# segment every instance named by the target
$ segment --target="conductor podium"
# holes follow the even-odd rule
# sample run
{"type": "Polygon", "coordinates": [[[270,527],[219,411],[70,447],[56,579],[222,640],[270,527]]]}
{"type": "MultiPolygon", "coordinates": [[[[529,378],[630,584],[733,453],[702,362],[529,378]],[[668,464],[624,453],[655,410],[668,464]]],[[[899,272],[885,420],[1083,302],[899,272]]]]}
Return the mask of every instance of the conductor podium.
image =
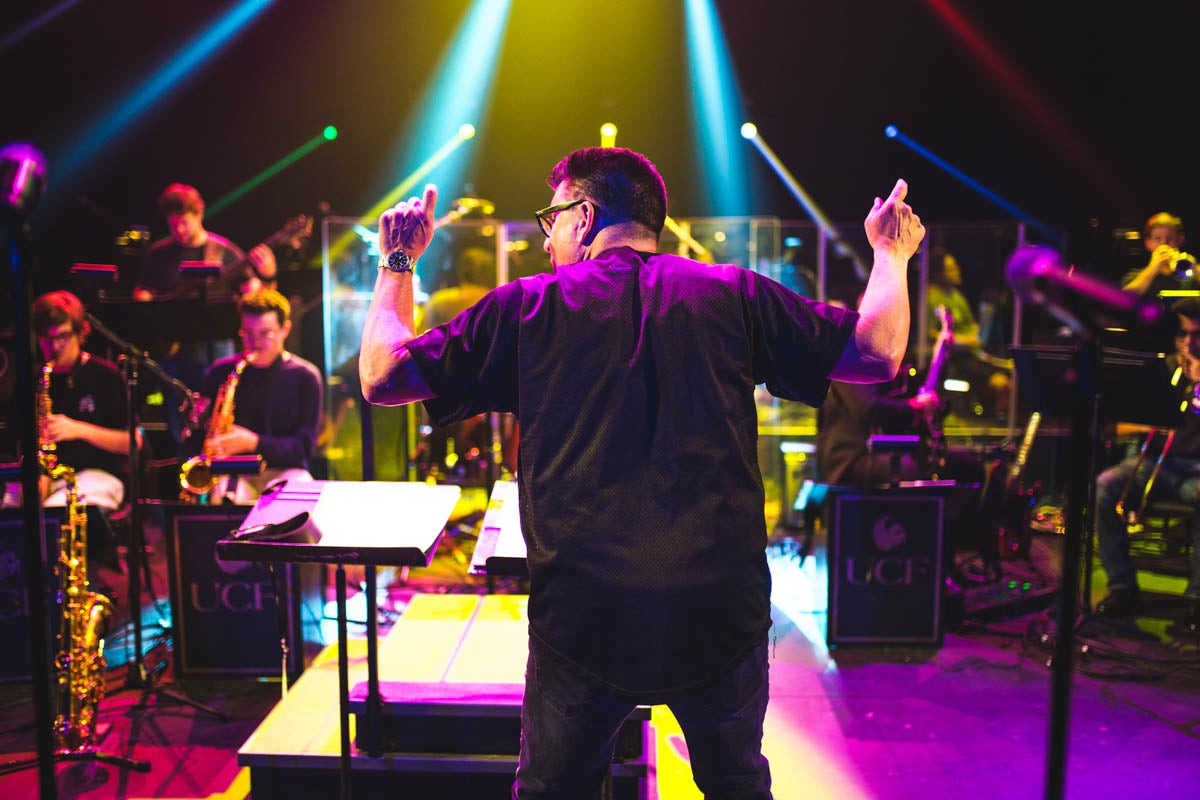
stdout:
{"type": "MultiPolygon", "coordinates": [[[[374,599],[368,596],[366,641],[345,637],[344,564],[428,566],[461,490],[457,486],[417,483],[317,482],[294,485],[260,500],[237,534],[216,545],[222,558],[334,564],[339,569],[339,639],[335,660],[329,649],[316,659],[238,752],[238,765],[249,768],[254,800],[287,800],[302,796],[382,796],[508,798],[516,765],[527,646],[526,595],[417,594],[381,642],[376,643],[374,599]],[[350,713],[355,716],[353,749],[350,737],[350,713]]],[[[649,707],[636,709],[622,731],[612,772],[612,797],[627,800],[646,798],[652,757],[647,746],[649,707]]],[[[496,483],[484,526],[492,525],[496,541],[520,538],[514,482],[496,483]]],[[[491,562],[493,569],[515,569],[516,560],[491,562]]]]}

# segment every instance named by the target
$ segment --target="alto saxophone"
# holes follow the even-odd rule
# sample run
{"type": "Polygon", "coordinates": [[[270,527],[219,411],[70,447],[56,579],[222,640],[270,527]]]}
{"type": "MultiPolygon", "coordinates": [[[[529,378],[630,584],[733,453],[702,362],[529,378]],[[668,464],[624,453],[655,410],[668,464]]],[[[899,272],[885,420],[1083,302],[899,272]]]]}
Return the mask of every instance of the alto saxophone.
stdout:
{"type": "Polygon", "coordinates": [[[95,718],[105,690],[106,661],[104,655],[104,640],[108,620],[113,612],[113,604],[107,596],[88,590],[86,510],[79,504],[74,470],[68,467],[63,475],[67,485],[66,519],[60,529],[60,553],[56,571],[60,580],[62,611],[58,653],[55,660],[59,692],[59,704],[53,726],[56,743],[60,752],[93,751],[95,718]]]}
{"type": "Polygon", "coordinates": [[[79,503],[75,471],[58,460],[56,444],[48,438],[45,427],[52,408],[49,391],[53,362],[47,362],[43,369],[37,397],[37,420],[39,427],[39,463],[49,479],[65,479],[67,496],[66,519],[60,528],[59,553],[56,569],[59,581],[62,612],[55,665],[59,690],[57,712],[53,725],[53,732],[59,752],[79,752],[93,750],[94,720],[105,689],[104,677],[106,666],[103,650],[107,621],[114,609],[109,597],[88,590],[86,510],[79,503]]]}
{"type": "Polygon", "coordinates": [[[243,371],[252,358],[252,354],[248,354],[239,360],[219,390],[213,405],[213,409],[206,431],[202,452],[183,464],[180,472],[181,502],[202,503],[207,501],[208,496],[217,485],[218,477],[211,472],[211,461],[214,456],[211,443],[214,437],[230,433],[234,423],[234,400],[237,386],[243,371]]]}

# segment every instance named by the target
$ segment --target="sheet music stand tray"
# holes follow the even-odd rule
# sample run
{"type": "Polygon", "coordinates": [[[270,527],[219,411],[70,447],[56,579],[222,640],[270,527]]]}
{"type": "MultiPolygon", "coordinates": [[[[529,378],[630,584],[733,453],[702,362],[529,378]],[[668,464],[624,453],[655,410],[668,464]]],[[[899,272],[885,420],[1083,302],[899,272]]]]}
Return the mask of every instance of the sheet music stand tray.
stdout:
{"type": "Polygon", "coordinates": [[[517,483],[512,480],[496,480],[493,485],[469,568],[469,574],[486,576],[491,590],[492,579],[496,576],[528,577],[526,545],[521,531],[517,483]]]}
{"type": "MultiPolygon", "coordinates": [[[[444,528],[461,494],[461,487],[413,482],[389,482],[314,481],[286,483],[280,489],[261,496],[239,530],[278,525],[307,512],[320,537],[312,544],[224,539],[216,544],[217,558],[236,561],[262,561],[286,563],[326,563],[336,565],[341,760],[340,765],[341,799],[348,800],[350,793],[349,673],[345,565],[429,566],[444,528]]],[[[368,683],[364,738],[369,756],[380,756],[378,730],[380,710],[376,607],[376,598],[368,591],[367,603],[368,683]]]]}

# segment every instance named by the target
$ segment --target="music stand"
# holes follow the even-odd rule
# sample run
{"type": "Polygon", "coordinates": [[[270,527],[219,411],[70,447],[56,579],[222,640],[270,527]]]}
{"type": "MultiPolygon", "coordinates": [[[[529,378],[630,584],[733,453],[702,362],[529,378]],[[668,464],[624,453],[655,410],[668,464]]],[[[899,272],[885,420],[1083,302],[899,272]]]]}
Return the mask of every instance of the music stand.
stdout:
{"type": "MultiPolygon", "coordinates": [[[[345,566],[430,566],[441,535],[461,493],[461,487],[413,482],[291,481],[275,491],[261,495],[239,530],[216,544],[217,557],[223,560],[292,563],[324,563],[336,565],[339,689],[340,765],[340,798],[350,800],[349,666],[345,566]],[[288,540],[293,524],[304,514],[308,514],[303,542],[288,540]],[[383,509],[403,509],[403,514],[381,515],[383,509]]],[[[380,756],[378,716],[382,713],[378,671],[377,626],[374,592],[367,592],[368,685],[361,739],[369,756],[380,756]]]]}
{"type": "Polygon", "coordinates": [[[87,312],[86,316],[94,331],[100,332],[120,353],[126,380],[126,406],[129,437],[129,453],[130,539],[128,549],[128,592],[130,612],[134,635],[134,658],[127,672],[124,688],[142,690],[142,705],[149,694],[187,705],[210,714],[223,721],[230,721],[229,715],[154,682],[146,670],[143,649],[141,601],[142,590],[141,581],[144,572],[147,587],[150,587],[149,565],[145,553],[140,475],[141,463],[134,406],[141,368],[145,368],[166,386],[173,388],[190,408],[193,398],[191,391],[179,381],[168,375],[157,362],[134,344],[122,338],[92,314],[87,312]]]}

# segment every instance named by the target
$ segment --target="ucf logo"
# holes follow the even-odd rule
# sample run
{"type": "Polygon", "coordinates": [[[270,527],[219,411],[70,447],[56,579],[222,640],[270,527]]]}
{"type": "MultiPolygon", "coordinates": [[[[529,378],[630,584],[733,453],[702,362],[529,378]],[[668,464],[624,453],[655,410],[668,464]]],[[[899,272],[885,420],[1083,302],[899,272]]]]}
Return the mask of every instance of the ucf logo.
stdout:
{"type": "Polygon", "coordinates": [[[274,594],[268,582],[231,581],[227,582],[212,581],[207,583],[193,582],[189,585],[191,606],[199,613],[231,612],[236,613],[255,612],[263,610],[268,602],[274,602],[274,594]]]}
{"type": "Polygon", "coordinates": [[[845,567],[845,578],[851,585],[889,587],[914,585],[929,580],[933,571],[929,557],[907,555],[899,551],[908,540],[908,533],[901,523],[889,514],[884,514],[877,519],[872,529],[871,540],[874,546],[875,553],[847,557],[845,567]]]}

